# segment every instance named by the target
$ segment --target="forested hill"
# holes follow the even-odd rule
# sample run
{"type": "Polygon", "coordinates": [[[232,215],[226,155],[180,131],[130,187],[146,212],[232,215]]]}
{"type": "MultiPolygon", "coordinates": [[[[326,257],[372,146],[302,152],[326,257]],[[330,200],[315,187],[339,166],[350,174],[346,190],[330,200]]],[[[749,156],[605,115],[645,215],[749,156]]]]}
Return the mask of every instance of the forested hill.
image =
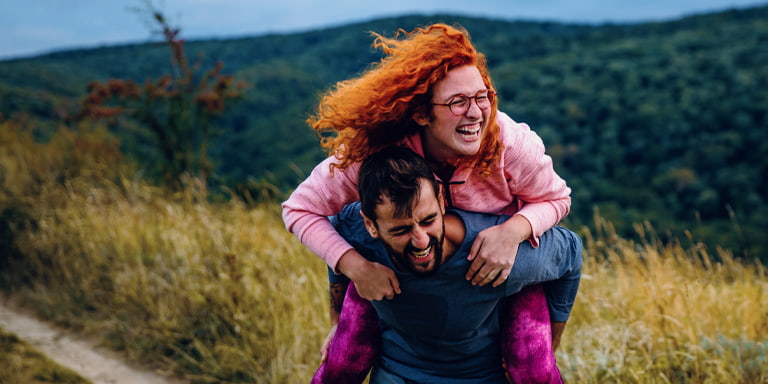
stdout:
{"type": "MultiPolygon", "coordinates": [[[[696,239],[717,243],[768,261],[768,241],[764,235],[768,222],[768,6],[687,17],[674,21],[625,25],[582,25],[536,22],[505,21],[451,16],[413,16],[392,18],[301,33],[186,42],[187,53],[193,60],[200,54],[203,69],[220,60],[225,71],[250,85],[244,97],[220,119],[221,132],[210,150],[216,165],[214,182],[229,184],[275,185],[285,192],[297,184],[322,157],[317,136],[304,124],[322,90],[365,69],[380,54],[371,48],[370,30],[390,35],[398,28],[409,29],[434,22],[459,23],[469,30],[478,48],[487,55],[492,76],[500,96],[500,109],[529,125],[542,136],[558,170],[573,189],[573,210],[568,224],[591,223],[594,207],[624,233],[632,231],[632,223],[648,221],[658,230],[678,235],[688,228],[696,239]]],[[[90,80],[129,78],[140,82],[170,72],[168,47],[150,43],[58,52],[38,57],[0,62],[0,113],[6,118],[23,116],[41,134],[60,124],[61,117],[76,110],[90,80]]],[[[155,155],[133,131],[117,126],[112,129],[121,139],[125,153],[137,155],[149,168],[155,155]]]]}

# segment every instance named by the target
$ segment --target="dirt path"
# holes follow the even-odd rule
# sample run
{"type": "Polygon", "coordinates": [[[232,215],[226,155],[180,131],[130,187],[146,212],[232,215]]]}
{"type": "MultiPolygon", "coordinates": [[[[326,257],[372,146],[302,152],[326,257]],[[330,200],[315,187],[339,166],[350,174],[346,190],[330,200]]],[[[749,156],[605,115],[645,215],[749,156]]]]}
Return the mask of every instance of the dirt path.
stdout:
{"type": "Polygon", "coordinates": [[[27,311],[21,310],[8,299],[0,297],[0,325],[5,331],[16,334],[20,338],[56,362],[77,372],[83,377],[91,381],[95,384],[185,384],[181,381],[167,378],[155,373],[133,367],[118,357],[115,353],[95,347],[93,343],[70,335],[65,331],[58,329],[38,320],[27,311]]]}

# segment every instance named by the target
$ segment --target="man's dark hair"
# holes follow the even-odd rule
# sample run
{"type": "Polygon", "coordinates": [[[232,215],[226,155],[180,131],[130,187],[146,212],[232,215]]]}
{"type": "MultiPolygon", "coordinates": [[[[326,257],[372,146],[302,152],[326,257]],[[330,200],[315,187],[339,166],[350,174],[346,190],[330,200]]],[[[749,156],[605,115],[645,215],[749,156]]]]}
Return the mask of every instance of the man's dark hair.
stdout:
{"type": "Polygon", "coordinates": [[[377,218],[375,212],[376,206],[383,202],[382,198],[387,197],[395,206],[395,217],[401,217],[410,216],[412,209],[419,197],[419,184],[422,179],[432,185],[436,198],[438,194],[438,185],[433,173],[425,159],[408,148],[397,146],[391,146],[374,153],[367,157],[362,163],[359,172],[358,190],[361,202],[361,210],[367,217],[375,222],[377,218]]]}

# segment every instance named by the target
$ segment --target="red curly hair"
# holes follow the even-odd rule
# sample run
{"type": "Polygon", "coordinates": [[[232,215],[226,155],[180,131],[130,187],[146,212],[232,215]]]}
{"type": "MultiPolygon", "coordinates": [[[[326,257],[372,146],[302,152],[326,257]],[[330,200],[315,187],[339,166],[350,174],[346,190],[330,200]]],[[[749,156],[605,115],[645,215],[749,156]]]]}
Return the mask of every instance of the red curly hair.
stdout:
{"type": "MultiPolygon", "coordinates": [[[[370,154],[384,147],[394,144],[422,128],[411,118],[418,113],[432,116],[430,102],[433,85],[445,77],[450,70],[465,65],[477,65],[487,89],[493,89],[484,55],[476,51],[465,29],[442,24],[435,24],[425,28],[417,28],[410,32],[399,29],[393,39],[371,32],[375,38],[373,46],[383,51],[386,56],[357,78],[339,82],[323,96],[319,104],[317,113],[306,120],[322,137],[321,146],[338,159],[338,163],[331,166],[343,169],[355,162],[360,162],[370,154]],[[326,132],[336,132],[335,136],[321,134],[326,132]]],[[[497,105],[495,98],[487,129],[479,152],[469,160],[488,172],[500,153],[499,128],[495,121],[497,105]]]]}

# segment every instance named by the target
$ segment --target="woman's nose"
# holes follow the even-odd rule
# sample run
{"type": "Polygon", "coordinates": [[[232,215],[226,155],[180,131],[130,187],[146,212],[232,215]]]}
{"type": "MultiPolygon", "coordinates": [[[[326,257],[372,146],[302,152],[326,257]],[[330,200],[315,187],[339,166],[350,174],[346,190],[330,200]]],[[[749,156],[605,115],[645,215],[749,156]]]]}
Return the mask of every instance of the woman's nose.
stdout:
{"type": "Polygon", "coordinates": [[[465,113],[466,116],[472,118],[478,118],[482,116],[482,110],[477,103],[477,98],[473,98],[469,100],[469,104],[466,112],[465,113]]]}

